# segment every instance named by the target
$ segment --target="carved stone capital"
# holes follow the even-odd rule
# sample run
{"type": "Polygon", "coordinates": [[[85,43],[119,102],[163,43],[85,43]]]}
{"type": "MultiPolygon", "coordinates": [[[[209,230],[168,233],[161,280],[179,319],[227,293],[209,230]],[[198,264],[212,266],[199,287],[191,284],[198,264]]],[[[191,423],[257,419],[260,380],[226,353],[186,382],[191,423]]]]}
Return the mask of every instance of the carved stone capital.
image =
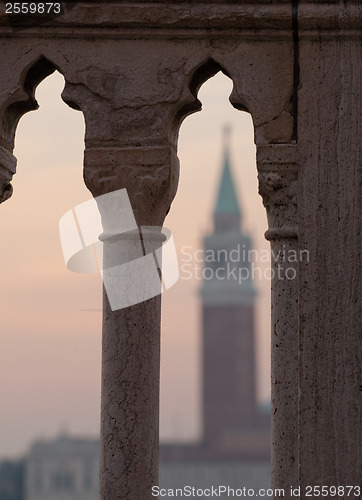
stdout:
{"type": "Polygon", "coordinates": [[[263,203],[267,211],[269,227],[265,234],[266,239],[270,240],[279,239],[298,238],[297,219],[297,176],[296,153],[296,146],[287,144],[279,145],[274,144],[259,146],[257,152],[257,156],[259,187],[259,192],[263,199],[263,203]]]}
{"type": "Polygon", "coordinates": [[[158,147],[141,147],[137,148],[119,147],[91,148],[85,150],[84,163],[84,177],[86,185],[95,197],[117,190],[126,188],[138,226],[162,226],[165,217],[169,209],[176,192],[179,172],[179,163],[175,150],[170,146],[160,146],[158,147]]]}
{"type": "Polygon", "coordinates": [[[0,203],[5,201],[12,196],[13,188],[11,182],[12,178],[16,171],[16,165],[17,161],[15,157],[9,151],[4,148],[0,146],[0,203]]]}

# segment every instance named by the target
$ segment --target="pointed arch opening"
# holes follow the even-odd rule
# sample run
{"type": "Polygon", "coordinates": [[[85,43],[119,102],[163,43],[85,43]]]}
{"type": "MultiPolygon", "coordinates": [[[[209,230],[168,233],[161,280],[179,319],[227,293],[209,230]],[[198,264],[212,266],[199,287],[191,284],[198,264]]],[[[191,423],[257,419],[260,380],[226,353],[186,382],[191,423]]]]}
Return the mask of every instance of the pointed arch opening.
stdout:
{"type": "MultiPolygon", "coordinates": [[[[213,58],[208,58],[207,60],[199,64],[197,68],[192,73],[188,85],[188,89],[193,98],[194,99],[187,99],[186,103],[181,104],[180,108],[174,115],[172,126],[172,135],[176,143],[179,134],[180,128],[184,120],[190,115],[201,110],[202,108],[202,103],[199,98],[199,92],[202,86],[216,75],[222,75],[232,81],[232,77],[227,69],[213,58]]],[[[235,109],[249,113],[248,107],[244,99],[237,95],[233,87],[229,95],[229,101],[235,109]]]]}
{"type": "Polygon", "coordinates": [[[269,243],[263,238],[267,226],[265,210],[258,192],[254,127],[245,102],[236,95],[228,72],[212,58],[196,69],[189,88],[196,101],[181,109],[179,116],[185,117],[203,108],[202,113],[196,113],[183,122],[179,136],[180,180],[178,192],[164,224],[173,232],[179,257],[180,277],[178,284],[163,297],[163,310],[161,382],[161,452],[160,479],[169,487],[178,475],[196,473],[192,478],[197,482],[197,464],[208,463],[213,471],[212,459],[223,463],[221,476],[233,471],[240,483],[244,476],[236,457],[243,457],[245,478],[248,482],[253,472],[261,478],[260,488],[270,483],[269,449],[270,361],[270,282],[268,278],[269,243]],[[232,251],[242,254],[249,249],[247,269],[255,278],[247,283],[258,292],[253,298],[245,292],[245,297],[227,297],[229,291],[225,288],[217,289],[225,274],[216,275],[218,268],[226,266],[232,251]],[[232,132],[226,152],[222,137],[222,127],[231,124],[232,132]],[[235,328],[248,323],[249,334],[245,336],[230,334],[226,330],[235,328]],[[240,212],[227,216],[232,208],[227,197],[235,194],[240,212]],[[223,231],[229,223],[235,228],[239,223],[240,233],[231,235],[223,231]],[[244,416],[240,401],[254,406],[252,414],[244,416]],[[255,356],[255,372],[251,375],[252,365],[247,360],[255,356]],[[176,467],[164,464],[168,457],[172,457],[176,467]],[[259,431],[251,424],[260,416],[259,431]],[[219,443],[209,437],[213,432],[219,435],[219,443]],[[254,389],[248,391],[246,378],[254,389]],[[237,423],[237,412],[244,421],[237,423]],[[227,460],[234,462],[228,469],[227,460]],[[217,338],[223,334],[225,342],[217,338]],[[246,459],[249,448],[249,465],[246,459]],[[240,353],[240,360],[233,355],[240,353]],[[234,429],[225,427],[234,424],[234,429]]]}
{"type": "Polygon", "coordinates": [[[5,104],[6,108],[4,112],[4,129],[3,134],[4,146],[10,149],[14,146],[14,141],[16,129],[22,116],[28,112],[38,109],[38,104],[35,98],[36,89],[41,82],[57,70],[55,64],[43,56],[39,56],[35,61],[25,67],[20,76],[20,87],[14,94],[9,97],[9,102],[5,104]]]}

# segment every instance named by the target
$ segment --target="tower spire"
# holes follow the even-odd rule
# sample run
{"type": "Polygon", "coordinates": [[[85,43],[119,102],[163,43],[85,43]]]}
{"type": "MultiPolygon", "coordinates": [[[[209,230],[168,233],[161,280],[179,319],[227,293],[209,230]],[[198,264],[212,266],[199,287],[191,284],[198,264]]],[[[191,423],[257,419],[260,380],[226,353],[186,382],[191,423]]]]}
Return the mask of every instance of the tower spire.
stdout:
{"type": "Polygon", "coordinates": [[[222,227],[232,228],[236,230],[240,229],[240,221],[241,213],[232,175],[230,159],[230,145],[231,127],[229,124],[224,126],[223,131],[223,167],[214,212],[215,227],[216,231],[222,230],[222,227]]]}
{"type": "Polygon", "coordinates": [[[223,127],[223,146],[224,152],[229,152],[230,148],[230,140],[232,129],[230,124],[225,124],[223,127]]]}

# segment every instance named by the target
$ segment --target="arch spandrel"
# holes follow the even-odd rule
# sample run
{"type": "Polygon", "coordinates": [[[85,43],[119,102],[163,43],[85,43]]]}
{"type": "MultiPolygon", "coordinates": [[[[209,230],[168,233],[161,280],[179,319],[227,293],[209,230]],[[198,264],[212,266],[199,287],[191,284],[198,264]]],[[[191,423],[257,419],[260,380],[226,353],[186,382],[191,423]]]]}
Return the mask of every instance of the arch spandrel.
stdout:
{"type": "Polygon", "coordinates": [[[243,41],[234,50],[222,55],[219,58],[233,81],[234,85],[230,100],[231,104],[237,109],[246,110],[252,115],[255,133],[255,145],[273,143],[288,143],[292,142],[293,126],[291,103],[293,92],[293,47],[291,41],[270,41],[262,43],[243,41]]]}

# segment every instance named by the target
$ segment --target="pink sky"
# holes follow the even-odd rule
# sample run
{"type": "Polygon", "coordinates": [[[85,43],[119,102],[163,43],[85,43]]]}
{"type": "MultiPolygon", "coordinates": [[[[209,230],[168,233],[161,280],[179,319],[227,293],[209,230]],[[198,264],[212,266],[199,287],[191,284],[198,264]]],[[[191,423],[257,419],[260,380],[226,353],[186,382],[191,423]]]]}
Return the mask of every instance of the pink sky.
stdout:
{"type": "MultiPolygon", "coordinates": [[[[2,279],[0,285],[2,316],[0,331],[0,457],[20,455],[35,438],[55,436],[63,426],[76,434],[97,435],[99,418],[101,339],[101,312],[88,310],[101,308],[101,281],[99,276],[71,273],[66,269],[61,250],[58,231],[59,218],[68,210],[91,197],[82,180],[82,166],[84,123],[82,114],[67,107],[59,98],[65,81],[56,73],[41,84],[36,92],[40,109],[23,117],[17,130],[15,155],[18,159],[18,173],[14,176],[14,196],[0,207],[2,279]]],[[[179,191],[165,224],[172,231],[179,254],[183,245],[199,248],[204,234],[211,229],[211,215],[221,168],[221,129],[226,122],[232,125],[232,155],[233,171],[244,213],[245,230],[252,236],[256,249],[269,249],[268,243],[262,238],[266,227],[266,218],[257,189],[253,132],[250,116],[233,109],[228,100],[231,90],[231,81],[219,73],[202,87],[199,97],[203,104],[203,111],[188,117],[181,127],[179,145],[181,168],[179,191]]],[[[163,295],[161,390],[161,438],[196,438],[200,432],[199,381],[199,336],[200,308],[198,293],[201,282],[181,280],[163,295]]],[[[269,393],[270,282],[258,280],[255,284],[259,292],[257,311],[258,341],[258,382],[259,398],[266,399],[269,393]]]]}

